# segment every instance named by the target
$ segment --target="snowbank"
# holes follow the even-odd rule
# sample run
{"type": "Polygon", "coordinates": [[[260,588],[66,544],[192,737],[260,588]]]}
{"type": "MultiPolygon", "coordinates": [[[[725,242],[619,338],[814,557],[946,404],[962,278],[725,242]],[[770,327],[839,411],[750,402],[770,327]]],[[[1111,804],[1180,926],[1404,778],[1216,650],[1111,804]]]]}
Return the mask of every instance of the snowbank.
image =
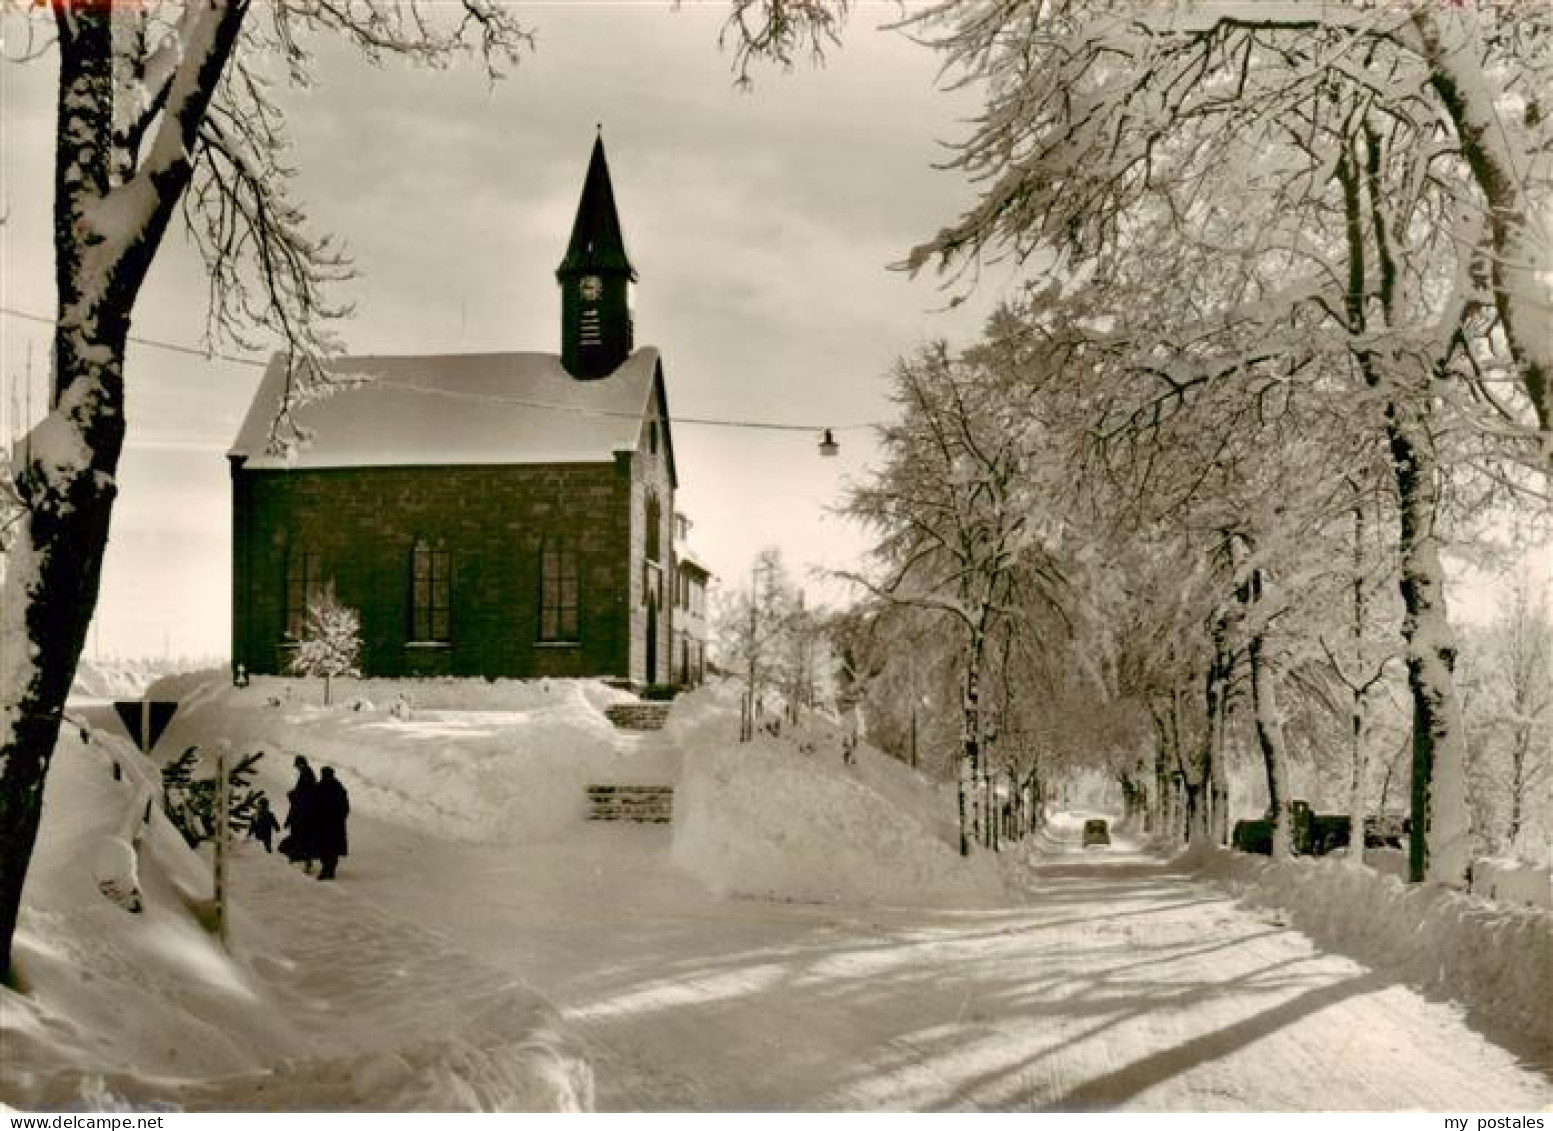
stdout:
{"type": "MultiPolygon", "coordinates": [[[[415,710],[464,711],[514,711],[540,708],[555,704],[557,692],[575,692],[600,711],[612,703],[637,701],[634,695],[593,679],[487,679],[444,677],[404,679],[355,678],[339,677],[329,682],[330,706],[340,707],[363,701],[376,709],[387,710],[398,696],[407,698],[415,710]]],[[[236,710],[261,704],[276,697],[289,706],[324,706],[325,682],[322,678],[253,676],[247,688],[232,687],[225,672],[200,673],[195,683],[206,691],[221,691],[223,703],[236,710]]],[[[152,692],[177,692],[163,697],[183,698],[193,690],[189,682],[170,680],[153,684],[152,692]]]]}
{"type": "Polygon", "coordinates": [[[742,747],[729,741],[737,730],[737,697],[728,689],[710,689],[677,699],[663,735],[625,735],[607,722],[604,707],[634,698],[595,680],[337,680],[326,708],[321,681],[258,677],[245,689],[215,681],[188,694],[162,743],[165,752],[228,738],[239,751],[266,749],[261,780],[278,797],[289,787],[293,751],[339,770],[357,811],[442,838],[505,843],[557,842],[576,832],[587,819],[586,785],[675,785],[674,863],[717,892],[805,900],[962,904],[996,899],[1002,891],[993,864],[956,855],[953,795],[865,745],[851,768],[842,766],[838,728],[827,720],[811,715],[797,731],[742,747]],[[408,712],[393,709],[403,699],[413,704],[408,712]]]}
{"type": "Polygon", "coordinates": [[[0,1102],[26,1109],[302,1109],[569,1110],[591,1105],[592,1078],[549,1003],[410,927],[345,902],[349,897],[263,856],[236,859],[240,895],[231,912],[234,953],[228,953],[209,931],[210,864],[190,849],[157,808],[143,824],[143,801],[156,770],[128,742],[99,731],[87,745],[68,727],[56,751],[13,955],[18,991],[0,987],[0,1102]],[[348,1004],[328,996],[342,986],[358,988],[348,1004]],[[140,898],[119,898],[132,883],[140,898]]]}
{"type": "Polygon", "coordinates": [[[304,753],[315,766],[333,765],[350,791],[353,810],[444,837],[468,841],[528,842],[555,839],[586,820],[586,785],[596,783],[671,783],[679,768],[663,757],[632,756],[602,713],[604,705],[632,697],[593,680],[494,681],[466,680],[335,680],[329,706],[323,706],[322,680],[255,677],[247,689],[208,683],[185,698],[159,749],[177,750],[191,744],[206,748],[224,736],[240,751],[266,750],[261,779],[273,796],[282,797],[292,781],[292,755],[304,753]]]}
{"type": "Polygon", "coordinates": [[[1523,904],[1544,908],[1553,908],[1553,871],[1545,867],[1539,868],[1513,858],[1483,858],[1474,862],[1471,889],[1474,894],[1506,903],[1523,904]]]}
{"type": "Polygon", "coordinates": [[[147,658],[131,659],[99,659],[83,656],[77,665],[70,692],[72,697],[127,700],[141,698],[149,688],[170,678],[180,667],[180,661],[147,658]]]}
{"type": "Polygon", "coordinates": [[[1218,881],[1239,896],[1256,904],[1282,908],[1290,915],[1293,925],[1321,944],[1399,976],[1429,992],[1477,1009],[1512,1033],[1553,1052],[1547,1003],[1553,1000],[1553,913],[1538,908],[1495,904],[1436,885],[1409,885],[1394,877],[1329,859],[1304,857],[1283,861],[1210,848],[1189,850],[1176,861],[1218,881]]]}
{"type": "Polygon", "coordinates": [[[951,810],[943,794],[908,768],[863,744],[852,767],[842,763],[839,737],[823,720],[809,719],[795,738],[763,735],[747,745],[737,743],[737,708],[729,690],[708,688],[677,700],[668,730],[684,751],[684,770],[676,796],[672,859],[682,868],[721,894],[800,901],[959,906],[996,902],[1004,894],[992,859],[981,855],[962,860],[944,831],[953,829],[951,810]]]}
{"type": "Polygon", "coordinates": [[[63,730],[46,786],[43,820],[27,882],[13,956],[20,994],[0,988],[0,1026],[5,1052],[0,1065],[6,1101],[16,1105],[55,1107],[92,1102],[90,1079],[115,1074],[219,1073],[240,1070],[281,1053],[286,1044],[283,1025],[252,1005],[263,996],[249,970],[223,953],[196,915],[209,894],[209,871],[157,811],[142,833],[136,868],[142,911],[136,915],[103,895],[93,866],[107,845],[117,845],[127,808],[134,804],[148,767],[128,743],[99,733],[88,746],[70,728],[63,730]],[[115,760],[122,766],[120,780],[112,775],[115,760]]]}

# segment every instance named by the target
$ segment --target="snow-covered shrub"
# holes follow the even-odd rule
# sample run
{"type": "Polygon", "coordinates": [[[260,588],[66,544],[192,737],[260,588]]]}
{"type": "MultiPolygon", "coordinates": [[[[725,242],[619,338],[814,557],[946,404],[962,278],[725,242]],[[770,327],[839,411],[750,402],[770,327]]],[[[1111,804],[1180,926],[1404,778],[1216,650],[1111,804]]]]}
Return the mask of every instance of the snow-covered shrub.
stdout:
{"type": "Polygon", "coordinates": [[[329,703],[331,680],[336,677],[361,675],[358,666],[361,647],[360,622],[358,613],[340,603],[331,584],[325,586],[321,595],[308,603],[305,634],[287,668],[293,675],[322,676],[325,681],[325,703],[329,703]]]}

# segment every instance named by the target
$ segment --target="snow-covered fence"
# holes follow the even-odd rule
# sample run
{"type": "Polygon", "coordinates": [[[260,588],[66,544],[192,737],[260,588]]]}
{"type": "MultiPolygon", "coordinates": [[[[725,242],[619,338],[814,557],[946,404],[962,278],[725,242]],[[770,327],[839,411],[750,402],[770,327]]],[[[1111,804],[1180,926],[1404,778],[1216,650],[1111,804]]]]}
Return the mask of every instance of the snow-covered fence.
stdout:
{"type": "Polygon", "coordinates": [[[1294,926],[1322,944],[1433,993],[1479,1010],[1514,1034],[1541,1043],[1548,1043],[1547,1003],[1553,1000],[1553,912],[1536,907],[1495,903],[1434,884],[1412,884],[1337,860],[1317,858],[1274,860],[1217,849],[1197,849],[1182,856],[1180,863],[1199,869],[1250,902],[1285,909],[1294,926]]]}

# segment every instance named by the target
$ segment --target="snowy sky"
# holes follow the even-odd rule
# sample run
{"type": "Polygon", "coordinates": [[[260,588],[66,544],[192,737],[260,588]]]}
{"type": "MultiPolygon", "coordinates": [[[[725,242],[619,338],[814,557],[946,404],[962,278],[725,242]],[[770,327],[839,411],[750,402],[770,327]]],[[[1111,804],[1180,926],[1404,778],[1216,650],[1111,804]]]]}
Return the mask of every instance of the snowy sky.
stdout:
{"type": "MultiPolygon", "coordinates": [[[[349,290],[358,312],[343,332],[352,353],[559,349],[559,298],[553,274],[568,234],[597,121],[602,123],[627,242],[641,277],[637,292],[638,341],[663,350],[674,414],[842,426],[882,419],[884,375],[894,357],[931,337],[970,338],[996,296],[994,283],[952,314],[935,279],[912,280],[887,268],[972,199],[960,177],[931,169],[976,104],[936,89],[937,62],[928,50],[877,28],[898,12],[893,4],[861,5],[828,67],[763,72],[752,95],[738,92],[716,38],[726,8],[621,3],[524,6],[538,49],[492,90],[475,67],[435,74],[392,63],[376,70],[335,45],[320,41],[316,90],[282,94],[294,130],[297,191],[318,227],[347,241],[362,276],[349,290]]],[[[129,362],[129,431],[94,644],[104,654],[226,654],[229,644],[229,481],[225,459],[260,370],[132,346],[129,362]]],[[[861,534],[824,511],[873,450],[867,431],[843,432],[840,459],[820,460],[814,435],[681,426],[675,431],[684,511],[694,520],[693,544],[723,580],[741,584],[750,556],[763,545],[780,544],[792,566],[846,564],[862,547],[861,534]]],[[[3,305],[49,314],[53,303],[49,208],[55,68],[50,60],[3,68],[3,305]]],[[[197,345],[203,332],[203,278],[197,259],[172,244],[165,248],[136,310],[136,334],[197,345]]],[[[6,438],[20,430],[30,346],[34,416],[46,402],[48,329],[5,317],[4,334],[6,438]]]]}

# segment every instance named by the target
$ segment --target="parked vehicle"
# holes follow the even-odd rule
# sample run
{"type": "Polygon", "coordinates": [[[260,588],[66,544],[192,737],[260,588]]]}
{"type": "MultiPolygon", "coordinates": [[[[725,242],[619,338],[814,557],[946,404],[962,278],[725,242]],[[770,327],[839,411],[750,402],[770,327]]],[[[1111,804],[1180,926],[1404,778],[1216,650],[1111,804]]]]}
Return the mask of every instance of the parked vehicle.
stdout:
{"type": "MultiPolygon", "coordinates": [[[[1290,803],[1292,846],[1297,855],[1324,855],[1349,844],[1351,837],[1351,822],[1349,816],[1314,813],[1307,802],[1296,800],[1290,803]]],[[[1365,847],[1401,847],[1407,835],[1410,823],[1407,818],[1396,815],[1380,815],[1365,818],[1365,847]]],[[[1245,820],[1235,823],[1232,835],[1232,846],[1239,851],[1267,855],[1271,853],[1272,835],[1272,819],[1270,815],[1260,820],[1245,820]]]]}
{"type": "Polygon", "coordinates": [[[1083,826],[1082,841],[1082,847],[1109,846],[1111,842],[1108,829],[1108,824],[1105,819],[1088,819],[1083,826]]]}

